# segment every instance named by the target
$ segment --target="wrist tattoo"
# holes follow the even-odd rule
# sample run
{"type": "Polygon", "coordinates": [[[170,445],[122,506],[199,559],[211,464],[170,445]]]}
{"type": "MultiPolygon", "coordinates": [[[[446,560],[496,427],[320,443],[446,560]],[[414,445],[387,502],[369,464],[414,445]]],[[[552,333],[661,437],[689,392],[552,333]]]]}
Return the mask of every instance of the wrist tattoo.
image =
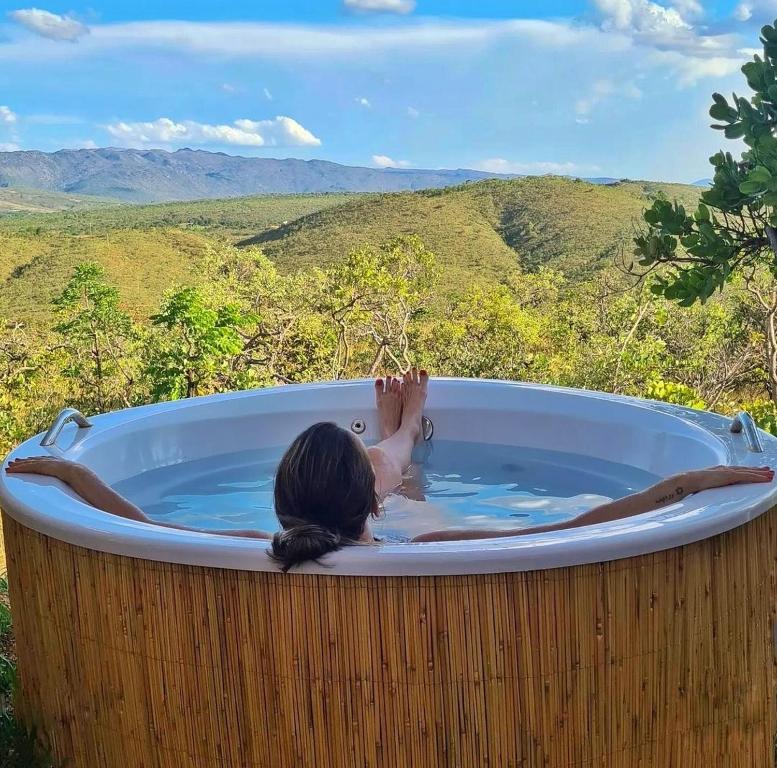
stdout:
{"type": "Polygon", "coordinates": [[[676,498],[684,497],[684,488],[678,485],[674,491],[656,499],[656,504],[664,504],[669,502],[676,498]]]}

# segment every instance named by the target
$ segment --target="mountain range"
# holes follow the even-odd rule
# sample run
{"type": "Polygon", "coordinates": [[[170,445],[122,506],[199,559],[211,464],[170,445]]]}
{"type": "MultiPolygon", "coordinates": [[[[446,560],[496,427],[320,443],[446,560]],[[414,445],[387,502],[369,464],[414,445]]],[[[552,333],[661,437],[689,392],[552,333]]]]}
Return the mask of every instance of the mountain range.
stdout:
{"type": "Polygon", "coordinates": [[[454,186],[470,181],[509,176],[468,169],[440,170],[352,167],[321,160],[277,159],[235,156],[185,148],[176,151],[103,148],[93,149],[62,150],[51,153],[36,151],[0,152],[0,188],[24,188],[79,195],[88,195],[135,203],[234,197],[261,194],[286,194],[348,192],[391,192],[454,186]]]}

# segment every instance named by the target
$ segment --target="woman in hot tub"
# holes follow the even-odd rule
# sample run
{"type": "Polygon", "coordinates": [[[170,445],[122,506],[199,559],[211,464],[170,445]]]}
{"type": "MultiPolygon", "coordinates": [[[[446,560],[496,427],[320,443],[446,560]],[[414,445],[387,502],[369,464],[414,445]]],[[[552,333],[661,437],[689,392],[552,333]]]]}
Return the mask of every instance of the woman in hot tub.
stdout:
{"type": "MultiPolygon", "coordinates": [[[[382,500],[401,487],[403,471],[410,465],[412,449],[420,437],[422,414],[427,395],[428,374],[414,368],[400,380],[392,377],[374,383],[382,441],[368,449],[350,432],[326,421],[305,429],[292,443],[280,461],[275,479],[274,505],[282,530],[274,533],[251,530],[210,531],[151,520],[144,512],[114,491],[85,466],[51,456],[15,460],[6,469],[7,473],[48,475],[63,482],[88,503],[101,510],[136,521],[211,534],[272,540],[270,555],[284,572],[307,561],[314,561],[347,545],[376,543],[369,521],[381,514],[382,500]]],[[[643,491],[593,508],[568,522],[510,530],[447,529],[426,532],[412,539],[416,542],[493,538],[544,532],[601,523],[651,511],[707,489],[737,484],[771,482],[775,474],[770,468],[728,467],[721,466],[674,475],[643,491]]],[[[405,499],[404,504],[419,504],[419,516],[430,509],[424,502],[405,499]]]]}

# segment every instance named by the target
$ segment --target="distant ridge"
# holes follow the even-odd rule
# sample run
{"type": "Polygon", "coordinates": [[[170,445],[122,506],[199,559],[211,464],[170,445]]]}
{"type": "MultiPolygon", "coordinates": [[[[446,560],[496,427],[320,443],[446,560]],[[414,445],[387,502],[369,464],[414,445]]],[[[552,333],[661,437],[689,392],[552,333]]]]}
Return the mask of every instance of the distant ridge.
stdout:
{"type": "Polygon", "coordinates": [[[116,199],[127,202],[156,202],[269,194],[356,192],[392,192],[454,186],[467,182],[493,178],[511,178],[505,175],[465,169],[450,170],[382,169],[346,166],[322,160],[252,158],[188,149],[174,151],[103,148],[98,149],[61,150],[53,153],[34,151],[0,152],[0,188],[24,188],[116,199]]]}

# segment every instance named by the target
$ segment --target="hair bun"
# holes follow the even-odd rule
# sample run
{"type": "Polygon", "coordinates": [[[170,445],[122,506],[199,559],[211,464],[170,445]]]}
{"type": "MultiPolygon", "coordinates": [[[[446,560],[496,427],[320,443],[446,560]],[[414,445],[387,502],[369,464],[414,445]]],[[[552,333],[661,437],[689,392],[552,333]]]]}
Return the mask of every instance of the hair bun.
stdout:
{"type": "Polygon", "coordinates": [[[315,524],[301,524],[273,534],[270,556],[274,561],[280,565],[282,571],[286,572],[293,567],[309,560],[317,561],[326,554],[340,549],[346,542],[338,532],[315,524]]]}

